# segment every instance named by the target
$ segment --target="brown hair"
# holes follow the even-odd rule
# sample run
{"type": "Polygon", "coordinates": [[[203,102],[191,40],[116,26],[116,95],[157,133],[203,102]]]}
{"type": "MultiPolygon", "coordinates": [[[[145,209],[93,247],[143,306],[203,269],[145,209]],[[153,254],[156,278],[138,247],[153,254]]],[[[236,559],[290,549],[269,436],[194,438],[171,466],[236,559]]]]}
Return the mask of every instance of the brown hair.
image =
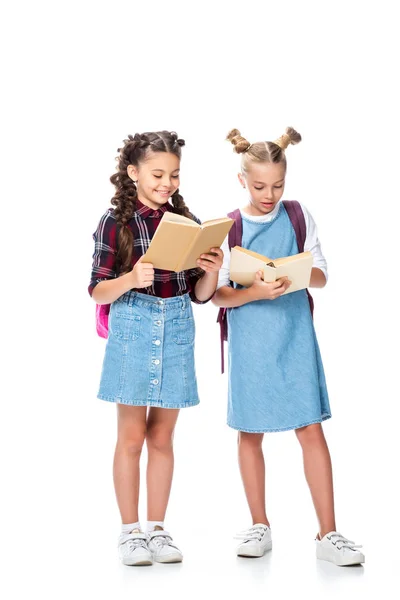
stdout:
{"type": "MultiPolygon", "coordinates": [[[[146,160],[150,153],[163,152],[169,152],[181,159],[181,147],[185,145],[185,141],[179,138],[175,132],[162,131],[158,132],[149,132],[141,134],[130,135],[124,141],[124,146],[118,149],[117,163],[117,172],[110,177],[110,181],[116,188],[115,194],[111,200],[111,204],[115,206],[114,213],[119,230],[118,238],[117,267],[119,274],[128,273],[132,268],[133,240],[133,234],[128,224],[136,209],[137,189],[135,184],[127,173],[128,166],[133,165],[137,167],[146,160]]],[[[189,218],[193,217],[178,190],[170,197],[175,212],[189,218]]]]}
{"type": "Polygon", "coordinates": [[[286,169],[286,162],[285,149],[291,144],[298,144],[302,139],[299,133],[292,128],[288,127],[283,135],[274,142],[267,141],[263,142],[257,142],[252,144],[245,138],[241,134],[239,130],[235,129],[230,131],[226,139],[233,144],[235,153],[242,154],[241,166],[245,173],[248,169],[249,163],[254,162],[284,163],[286,169]]]}

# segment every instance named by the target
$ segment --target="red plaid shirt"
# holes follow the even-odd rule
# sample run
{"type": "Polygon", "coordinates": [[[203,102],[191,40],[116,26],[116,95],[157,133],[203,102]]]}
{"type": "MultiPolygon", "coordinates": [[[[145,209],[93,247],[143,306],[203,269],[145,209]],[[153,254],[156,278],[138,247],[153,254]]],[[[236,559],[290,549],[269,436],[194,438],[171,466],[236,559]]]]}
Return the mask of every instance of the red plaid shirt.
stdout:
{"type": "MultiPolygon", "coordinates": [[[[101,219],[93,238],[95,242],[91,280],[88,289],[90,295],[92,295],[93,289],[99,282],[117,277],[116,262],[118,229],[113,209],[108,209],[101,219]]],[[[153,285],[147,288],[134,290],[142,293],[164,298],[178,296],[189,293],[193,302],[200,304],[205,304],[196,298],[194,291],[196,283],[205,273],[200,269],[193,269],[176,273],[171,271],[155,269],[155,276],[153,285]]],[[[156,211],[137,200],[137,209],[128,224],[133,233],[134,247],[132,262],[132,267],[147,250],[164,213],[168,210],[175,213],[174,208],[168,203],[156,211]]],[[[201,223],[195,216],[194,221],[201,223]]]]}

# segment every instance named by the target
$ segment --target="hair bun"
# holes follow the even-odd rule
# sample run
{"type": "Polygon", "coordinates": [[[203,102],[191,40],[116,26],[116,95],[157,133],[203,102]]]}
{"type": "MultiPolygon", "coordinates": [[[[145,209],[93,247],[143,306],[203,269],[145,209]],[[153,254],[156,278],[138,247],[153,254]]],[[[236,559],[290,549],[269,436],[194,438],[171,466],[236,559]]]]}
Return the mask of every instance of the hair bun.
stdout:
{"type": "Polygon", "coordinates": [[[185,142],[183,139],[179,138],[178,139],[178,134],[175,131],[169,132],[172,139],[173,144],[177,144],[181,147],[185,146],[185,142]]]}
{"type": "Polygon", "coordinates": [[[287,127],[284,134],[273,143],[277,144],[284,152],[289,145],[295,145],[299,143],[302,139],[300,134],[296,130],[291,127],[287,127]]]}
{"type": "Polygon", "coordinates": [[[251,145],[247,139],[243,137],[238,129],[232,129],[227,135],[226,139],[231,142],[234,147],[234,151],[239,154],[248,151],[251,145]]]}

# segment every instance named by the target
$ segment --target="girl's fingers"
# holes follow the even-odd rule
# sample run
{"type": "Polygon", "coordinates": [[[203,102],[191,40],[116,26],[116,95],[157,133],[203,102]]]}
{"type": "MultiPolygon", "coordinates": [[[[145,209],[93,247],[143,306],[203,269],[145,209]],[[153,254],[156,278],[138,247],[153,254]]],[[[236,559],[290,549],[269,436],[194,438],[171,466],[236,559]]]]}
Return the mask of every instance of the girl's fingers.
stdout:
{"type": "Polygon", "coordinates": [[[209,262],[205,261],[204,262],[200,261],[198,262],[198,266],[202,269],[207,272],[215,272],[219,270],[219,267],[215,265],[211,265],[209,262]]]}
{"type": "Polygon", "coordinates": [[[202,260],[198,260],[197,263],[201,268],[207,267],[208,268],[215,268],[216,264],[214,261],[202,260]]]}
{"type": "Polygon", "coordinates": [[[280,296],[285,292],[287,288],[286,289],[285,285],[281,285],[280,287],[274,290],[273,295],[274,299],[278,298],[280,296]]]}
{"type": "Polygon", "coordinates": [[[222,258],[223,258],[223,250],[222,252],[221,248],[211,248],[211,252],[215,253],[218,256],[222,258]]]}
{"type": "Polygon", "coordinates": [[[287,281],[287,278],[285,277],[283,278],[281,278],[270,284],[274,290],[275,291],[281,287],[284,286],[287,281]]]}
{"type": "Polygon", "coordinates": [[[199,259],[200,260],[206,260],[206,261],[214,263],[217,262],[218,259],[219,258],[210,254],[202,254],[199,259]]]}

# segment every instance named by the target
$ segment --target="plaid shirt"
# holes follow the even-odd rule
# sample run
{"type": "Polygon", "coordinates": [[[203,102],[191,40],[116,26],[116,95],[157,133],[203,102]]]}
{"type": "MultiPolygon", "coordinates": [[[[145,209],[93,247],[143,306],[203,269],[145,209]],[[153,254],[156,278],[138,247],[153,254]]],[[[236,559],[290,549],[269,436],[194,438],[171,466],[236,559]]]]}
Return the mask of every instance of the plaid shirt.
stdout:
{"type": "MultiPolygon", "coordinates": [[[[93,289],[99,282],[117,277],[116,261],[118,229],[113,209],[109,208],[102,217],[93,238],[95,242],[91,280],[88,289],[90,295],[92,295],[93,289]]],[[[209,300],[202,302],[197,299],[194,292],[195,284],[205,273],[200,269],[193,269],[176,273],[171,271],[155,269],[154,283],[149,288],[134,290],[142,293],[165,298],[183,295],[189,293],[192,301],[199,304],[203,304],[209,300]]],[[[174,208],[168,203],[162,206],[158,210],[154,210],[137,200],[137,209],[128,224],[133,233],[134,243],[134,248],[132,260],[132,267],[147,250],[164,213],[168,210],[175,213],[174,208]]],[[[194,221],[201,223],[195,216],[194,221]]]]}

